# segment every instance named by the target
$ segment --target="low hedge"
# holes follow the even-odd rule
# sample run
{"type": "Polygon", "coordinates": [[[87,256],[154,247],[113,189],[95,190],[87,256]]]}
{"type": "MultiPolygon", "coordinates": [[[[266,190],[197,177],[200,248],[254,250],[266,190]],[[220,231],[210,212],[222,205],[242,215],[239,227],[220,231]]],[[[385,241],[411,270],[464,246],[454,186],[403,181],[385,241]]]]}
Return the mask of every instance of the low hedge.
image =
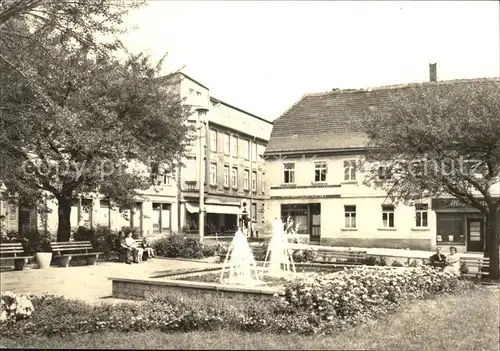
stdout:
{"type": "Polygon", "coordinates": [[[201,243],[197,237],[184,236],[183,234],[171,234],[157,240],[153,243],[153,247],[155,250],[157,255],[160,256],[174,258],[199,259],[206,257],[211,257],[215,255],[217,250],[216,246],[204,245],[201,243]]]}
{"type": "Polygon", "coordinates": [[[33,310],[29,318],[10,318],[0,323],[0,337],[21,338],[26,335],[58,335],[101,332],[99,331],[142,331],[155,329],[164,331],[221,330],[266,331],[277,333],[329,333],[385,315],[397,309],[402,302],[432,297],[440,294],[460,292],[475,287],[472,283],[447,272],[427,267],[398,270],[372,269],[366,267],[342,271],[334,276],[314,276],[305,280],[298,279],[287,284],[284,297],[267,300],[257,304],[252,299],[240,301],[219,297],[200,299],[195,296],[180,294],[151,297],[146,301],[135,304],[130,303],[95,305],[53,296],[31,297],[33,310]]]}

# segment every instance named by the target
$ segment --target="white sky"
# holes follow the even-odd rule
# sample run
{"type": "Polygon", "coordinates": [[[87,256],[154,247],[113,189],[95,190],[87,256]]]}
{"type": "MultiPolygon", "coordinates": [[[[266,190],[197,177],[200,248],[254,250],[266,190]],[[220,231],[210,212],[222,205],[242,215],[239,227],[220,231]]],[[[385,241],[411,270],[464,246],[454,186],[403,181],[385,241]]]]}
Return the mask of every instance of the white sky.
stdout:
{"type": "Polygon", "coordinates": [[[130,13],[126,23],[140,27],[125,37],[124,42],[132,52],[145,51],[157,60],[168,51],[165,72],[185,66],[184,72],[208,87],[212,95],[228,103],[270,120],[275,119],[307,92],[320,92],[338,88],[354,88],[428,81],[428,64],[437,62],[438,80],[500,76],[500,37],[499,4],[495,1],[463,1],[451,2],[421,1],[405,2],[389,1],[351,2],[329,1],[318,2],[306,1],[289,2],[285,1],[157,1],[149,1],[148,6],[130,13]]]}

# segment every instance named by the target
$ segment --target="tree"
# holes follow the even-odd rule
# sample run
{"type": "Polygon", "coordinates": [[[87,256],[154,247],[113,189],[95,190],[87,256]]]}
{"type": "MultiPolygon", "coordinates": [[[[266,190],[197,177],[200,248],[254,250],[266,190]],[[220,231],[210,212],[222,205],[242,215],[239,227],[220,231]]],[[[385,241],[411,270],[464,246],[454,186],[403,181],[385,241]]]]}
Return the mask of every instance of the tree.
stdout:
{"type": "Polygon", "coordinates": [[[42,99],[47,106],[50,102],[38,86],[36,71],[29,61],[23,60],[26,55],[44,62],[49,67],[60,67],[59,55],[54,55],[54,48],[67,51],[75,51],[96,52],[102,54],[108,54],[124,48],[117,35],[126,33],[127,29],[123,25],[123,19],[130,10],[137,9],[145,4],[145,0],[128,0],[124,2],[101,0],[7,0],[0,2],[0,62],[15,70],[29,83],[28,87],[42,99]]]}
{"type": "Polygon", "coordinates": [[[117,58],[121,45],[118,41],[100,42],[97,37],[118,32],[117,25],[129,7],[114,9],[110,1],[14,1],[19,6],[9,13],[0,7],[0,84],[3,88],[0,93],[1,119],[0,157],[3,163],[1,177],[10,191],[32,203],[46,193],[58,200],[58,222],[57,241],[69,240],[71,202],[78,194],[99,193],[105,195],[118,206],[127,206],[134,202],[141,191],[155,184],[147,169],[150,164],[170,164],[182,154],[189,142],[187,125],[188,107],[183,104],[177,91],[178,81],[176,73],[160,79],[161,62],[154,66],[147,56],[126,54],[124,59],[117,58]],[[29,19],[30,15],[38,19],[34,22],[29,19]],[[8,40],[2,35],[9,32],[8,40]]]}
{"type": "Polygon", "coordinates": [[[417,199],[451,195],[463,203],[479,210],[486,217],[485,256],[490,258],[490,279],[499,280],[499,251],[500,199],[493,196],[500,193],[500,79],[478,79],[424,84],[395,89],[391,94],[391,98],[383,105],[370,108],[362,122],[352,120],[358,130],[363,130],[369,136],[367,159],[362,166],[366,172],[366,184],[385,190],[392,199],[397,202],[411,203],[417,199]]]}

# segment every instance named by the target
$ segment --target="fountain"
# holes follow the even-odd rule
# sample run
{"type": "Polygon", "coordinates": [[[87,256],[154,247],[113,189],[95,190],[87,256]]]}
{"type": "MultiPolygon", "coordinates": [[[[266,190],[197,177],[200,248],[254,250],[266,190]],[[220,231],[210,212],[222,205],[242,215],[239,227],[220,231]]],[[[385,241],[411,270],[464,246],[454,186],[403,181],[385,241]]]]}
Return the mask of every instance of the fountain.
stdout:
{"type": "Polygon", "coordinates": [[[232,284],[253,285],[257,285],[259,282],[257,278],[257,267],[254,259],[253,254],[246,237],[240,229],[238,229],[228,249],[223,265],[220,278],[221,283],[226,282],[232,284]],[[224,280],[224,273],[228,270],[228,278],[224,280]]]}
{"type": "Polygon", "coordinates": [[[285,275],[295,274],[295,267],[291,253],[290,253],[288,240],[284,230],[284,225],[280,219],[275,219],[273,222],[273,235],[267,249],[264,264],[264,268],[269,263],[266,275],[274,277],[281,277],[285,275]]]}

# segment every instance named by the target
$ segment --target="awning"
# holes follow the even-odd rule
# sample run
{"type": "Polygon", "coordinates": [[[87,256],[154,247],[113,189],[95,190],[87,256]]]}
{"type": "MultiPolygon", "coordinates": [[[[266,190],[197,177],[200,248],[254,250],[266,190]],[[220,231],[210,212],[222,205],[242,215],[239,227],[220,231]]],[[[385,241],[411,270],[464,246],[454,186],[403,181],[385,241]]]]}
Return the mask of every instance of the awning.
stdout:
{"type": "MultiPolygon", "coordinates": [[[[205,207],[205,212],[207,213],[218,214],[233,214],[237,215],[240,214],[241,210],[240,210],[239,206],[222,205],[206,204],[205,207]]],[[[199,208],[198,204],[188,203],[186,203],[186,210],[191,213],[199,213],[199,208]]]]}
{"type": "Polygon", "coordinates": [[[190,213],[199,213],[199,208],[198,204],[196,204],[186,203],[185,206],[186,206],[186,210],[190,213]]]}
{"type": "Polygon", "coordinates": [[[209,204],[205,205],[207,214],[208,213],[217,214],[236,214],[234,215],[240,214],[241,210],[238,206],[218,205],[207,205],[209,204]]]}

